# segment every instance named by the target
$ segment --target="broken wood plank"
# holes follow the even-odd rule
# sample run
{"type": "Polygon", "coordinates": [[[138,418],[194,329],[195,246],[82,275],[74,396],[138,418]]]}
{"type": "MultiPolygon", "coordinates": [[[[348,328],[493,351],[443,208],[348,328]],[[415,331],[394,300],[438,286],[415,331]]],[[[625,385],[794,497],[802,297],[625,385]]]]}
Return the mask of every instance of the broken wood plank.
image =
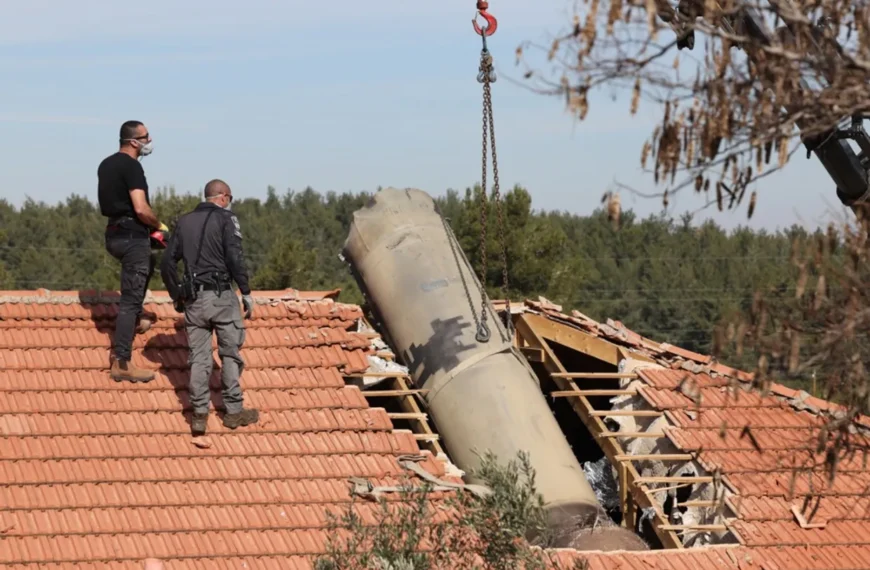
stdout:
{"type": "Polygon", "coordinates": [[[585,373],[554,373],[550,375],[555,378],[582,379],[610,379],[614,380],[621,379],[635,379],[639,376],[635,373],[596,373],[589,372],[585,373]]]}
{"type": "Polygon", "coordinates": [[[653,477],[639,477],[634,481],[639,484],[658,483],[713,483],[713,476],[655,476],[653,477]]]}
{"type": "Polygon", "coordinates": [[[415,419],[424,420],[428,418],[428,414],[424,413],[404,412],[393,412],[387,414],[390,419],[415,419]]]}
{"type": "Polygon", "coordinates": [[[637,390],[566,390],[564,391],[555,391],[549,394],[552,397],[572,397],[595,396],[609,396],[632,395],[637,395],[637,390]]]}
{"type": "Polygon", "coordinates": [[[543,362],[543,352],[541,349],[532,347],[524,347],[519,348],[521,352],[526,359],[531,362],[543,362]]]}
{"type": "Polygon", "coordinates": [[[693,501],[688,501],[681,503],[677,503],[674,507],[715,507],[721,504],[717,501],[709,500],[695,500],[693,501]]]}
{"type": "Polygon", "coordinates": [[[400,372],[363,372],[365,373],[343,374],[344,378],[409,378],[409,374],[400,372]]]}
{"type": "Polygon", "coordinates": [[[659,432],[608,432],[601,434],[601,437],[616,438],[658,438],[665,437],[666,434],[659,432]]]}
{"type": "MultiPolygon", "coordinates": [[[[417,441],[422,441],[421,445],[425,446],[436,456],[443,454],[443,450],[439,442],[441,437],[436,435],[426,419],[418,418],[410,420],[412,424],[417,426],[417,431],[425,435],[436,436],[436,437],[417,441]]],[[[428,417],[422,410],[417,398],[413,397],[409,398],[405,397],[400,399],[400,405],[405,413],[418,414],[428,417]]],[[[393,381],[396,386],[406,391],[410,391],[408,383],[405,378],[398,378],[393,381]]],[[[428,393],[428,390],[423,389],[414,391],[418,394],[428,393]]]]}
{"type": "Polygon", "coordinates": [[[727,531],[728,527],[723,524],[709,524],[687,525],[672,525],[663,525],[663,529],[674,531],[727,531]]]}
{"type": "Polygon", "coordinates": [[[405,390],[400,389],[396,390],[361,390],[362,394],[367,397],[401,397],[428,393],[428,390],[416,389],[409,389],[405,390]]]}
{"type": "Polygon", "coordinates": [[[657,417],[662,416],[664,412],[653,410],[593,410],[590,415],[600,417],[657,417]]]}
{"type": "Polygon", "coordinates": [[[693,456],[689,454],[645,454],[631,455],[625,454],[627,455],[616,455],[615,460],[620,462],[627,461],[688,461],[693,459],[693,456]]]}
{"type": "MultiPolygon", "coordinates": [[[[547,343],[548,338],[574,349],[588,354],[604,356],[605,360],[615,365],[618,358],[615,345],[588,335],[584,338],[579,337],[566,327],[559,327],[546,318],[531,314],[522,314],[516,321],[516,330],[527,345],[541,348],[544,352],[544,366],[550,374],[568,372],[547,343]]],[[[571,396],[569,402],[577,415],[613,464],[613,457],[626,454],[615,439],[599,436],[608,431],[601,417],[589,415],[593,408],[583,391],[578,390],[576,385],[571,379],[554,377],[553,380],[564,394],[571,396]]],[[[640,509],[653,509],[653,516],[650,522],[653,529],[665,548],[683,549],[684,545],[677,535],[661,528],[669,522],[657,502],[647,493],[645,488],[635,483],[639,475],[634,465],[630,462],[624,464],[626,470],[624,484],[640,509]]]]}
{"type": "Polygon", "coordinates": [[[436,441],[440,440],[440,435],[432,433],[427,434],[423,433],[423,434],[414,433],[414,438],[419,441],[436,441]]]}
{"type": "MultiPolygon", "coordinates": [[[[546,317],[530,313],[520,314],[517,323],[523,319],[530,325],[535,327],[536,332],[542,338],[563,345],[576,351],[584,353],[614,366],[618,365],[620,358],[616,345],[591,334],[585,333],[569,326],[556,323],[546,317]]],[[[567,371],[563,369],[555,372],[559,373],[566,373],[567,371]]]]}

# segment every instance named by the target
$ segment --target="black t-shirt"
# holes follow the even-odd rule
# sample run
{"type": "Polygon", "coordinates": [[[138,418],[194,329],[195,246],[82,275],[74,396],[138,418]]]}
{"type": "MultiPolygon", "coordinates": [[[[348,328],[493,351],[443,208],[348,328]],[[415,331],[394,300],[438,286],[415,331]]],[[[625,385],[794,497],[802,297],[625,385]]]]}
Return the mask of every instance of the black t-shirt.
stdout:
{"type": "Polygon", "coordinates": [[[98,167],[98,199],[102,215],[110,219],[124,217],[130,217],[133,221],[127,220],[122,222],[122,226],[132,229],[140,227],[147,233],[147,228],[137,217],[130,195],[130,190],[140,189],[145,191],[146,202],[150,203],[147,180],[142,166],[139,161],[122,152],[118,152],[104,159],[98,167]]]}

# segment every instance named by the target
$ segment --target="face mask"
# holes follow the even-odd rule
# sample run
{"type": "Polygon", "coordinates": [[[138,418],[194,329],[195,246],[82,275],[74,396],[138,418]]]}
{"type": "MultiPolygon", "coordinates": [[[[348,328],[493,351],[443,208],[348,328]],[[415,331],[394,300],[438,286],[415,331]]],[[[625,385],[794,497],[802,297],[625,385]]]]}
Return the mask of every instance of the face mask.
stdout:
{"type": "Polygon", "coordinates": [[[140,145],[139,150],[139,155],[142,157],[147,156],[151,154],[153,150],[153,141],[149,141],[146,145],[140,145]]]}

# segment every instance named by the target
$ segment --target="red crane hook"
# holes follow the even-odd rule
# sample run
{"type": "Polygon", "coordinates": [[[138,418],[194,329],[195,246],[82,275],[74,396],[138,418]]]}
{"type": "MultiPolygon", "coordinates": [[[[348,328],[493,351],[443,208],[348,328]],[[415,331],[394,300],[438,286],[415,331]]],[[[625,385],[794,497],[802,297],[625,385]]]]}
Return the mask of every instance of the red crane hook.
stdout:
{"type": "Polygon", "coordinates": [[[478,12],[472,21],[475,32],[478,34],[486,37],[494,34],[498,25],[496,18],[492,15],[488,13],[488,2],[485,0],[478,0],[477,7],[478,12]],[[486,26],[482,29],[477,22],[477,15],[482,16],[486,22],[486,26]]]}

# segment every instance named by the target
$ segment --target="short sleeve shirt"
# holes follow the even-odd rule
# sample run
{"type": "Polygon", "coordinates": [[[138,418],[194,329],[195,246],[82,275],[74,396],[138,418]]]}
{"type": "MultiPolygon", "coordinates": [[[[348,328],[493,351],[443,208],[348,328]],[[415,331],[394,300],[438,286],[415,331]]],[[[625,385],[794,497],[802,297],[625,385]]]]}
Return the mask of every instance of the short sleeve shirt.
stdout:
{"type": "MultiPolygon", "coordinates": [[[[126,217],[132,218],[134,225],[140,225],[147,233],[147,227],[138,220],[130,195],[131,190],[140,189],[145,192],[146,201],[150,204],[148,185],[143,168],[139,161],[124,153],[118,152],[104,159],[98,167],[98,199],[102,215],[110,219],[126,217]]],[[[126,226],[131,222],[127,221],[123,224],[126,226]]]]}

